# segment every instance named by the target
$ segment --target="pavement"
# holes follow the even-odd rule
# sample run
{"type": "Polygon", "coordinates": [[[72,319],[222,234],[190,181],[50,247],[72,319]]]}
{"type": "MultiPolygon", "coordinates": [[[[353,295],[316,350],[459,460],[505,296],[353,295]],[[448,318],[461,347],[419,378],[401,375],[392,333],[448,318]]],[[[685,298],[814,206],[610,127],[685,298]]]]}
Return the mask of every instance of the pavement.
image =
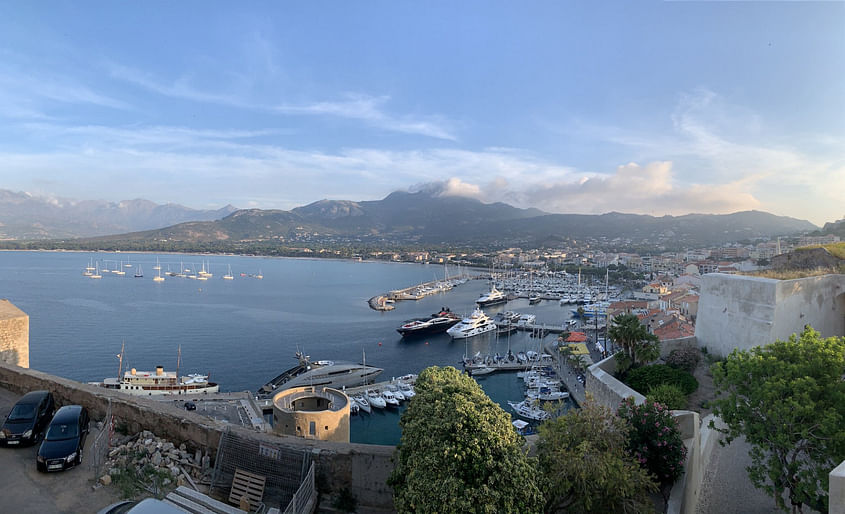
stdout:
{"type": "Polygon", "coordinates": [[[696,514],[758,514],[779,512],[776,508],[774,499],[752,485],[745,468],[751,464],[751,459],[748,453],[750,446],[743,437],[724,447],[716,443],[703,478],[696,514]]]}
{"type": "MultiPolygon", "coordinates": [[[[29,512],[74,513],[93,513],[104,507],[120,500],[119,491],[113,487],[102,487],[92,490],[95,480],[91,460],[90,448],[98,432],[95,422],[91,422],[91,431],[86,439],[83,464],[63,472],[47,474],[36,471],[36,457],[39,444],[28,447],[0,447],[0,512],[18,513],[29,512]]],[[[4,420],[9,411],[20,396],[0,388],[0,420],[4,420]]]]}

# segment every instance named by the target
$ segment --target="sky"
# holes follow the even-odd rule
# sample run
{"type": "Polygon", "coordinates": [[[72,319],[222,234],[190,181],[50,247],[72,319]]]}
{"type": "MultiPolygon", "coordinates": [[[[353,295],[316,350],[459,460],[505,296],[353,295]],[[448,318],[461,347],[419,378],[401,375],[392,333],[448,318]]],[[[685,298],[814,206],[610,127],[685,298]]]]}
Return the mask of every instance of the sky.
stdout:
{"type": "Polygon", "coordinates": [[[364,201],[380,199],[393,191],[426,189],[559,213],[626,212],[648,214],[724,213],[754,209],[808,220],[819,225],[845,217],[845,2],[782,2],[396,1],[222,2],[0,1],[0,188],[52,197],[116,201],[139,198],[203,209],[223,207],[288,209],[323,199],[364,201]]]}

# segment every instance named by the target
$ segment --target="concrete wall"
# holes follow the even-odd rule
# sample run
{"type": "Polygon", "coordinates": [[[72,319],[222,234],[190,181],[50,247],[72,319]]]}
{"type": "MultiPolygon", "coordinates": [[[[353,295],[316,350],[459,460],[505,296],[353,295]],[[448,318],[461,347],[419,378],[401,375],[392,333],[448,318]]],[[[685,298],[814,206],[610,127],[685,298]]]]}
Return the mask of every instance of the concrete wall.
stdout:
{"type": "Polygon", "coordinates": [[[829,514],[845,514],[845,460],[829,473],[829,514]]]}
{"type": "Polygon", "coordinates": [[[26,368],[29,368],[29,316],[18,308],[8,300],[2,299],[0,303],[0,361],[26,368]]]}
{"type": "Polygon", "coordinates": [[[695,336],[681,338],[661,341],[660,356],[663,358],[667,357],[672,351],[683,348],[697,348],[697,340],[695,336]]]}
{"type": "Polygon", "coordinates": [[[778,339],[787,339],[792,333],[800,333],[807,323],[826,337],[845,335],[845,275],[830,275],[790,280],[779,280],[738,275],[708,274],[703,276],[703,283],[695,334],[698,345],[717,355],[725,356],[736,348],[744,350],[768,344],[778,339]]]}
{"type": "Polygon", "coordinates": [[[79,404],[88,408],[93,419],[103,419],[110,401],[118,429],[124,426],[129,433],[148,430],[177,444],[184,443],[192,450],[205,449],[212,455],[216,453],[222,432],[228,429],[234,432],[279,446],[300,450],[311,451],[324,492],[348,488],[357,498],[360,512],[380,512],[393,510],[392,491],[385,483],[393,468],[392,457],[396,447],[318,441],[258,432],[217,422],[198,414],[180,409],[167,402],[159,402],[83,384],[70,380],[0,362],[0,387],[21,394],[29,391],[42,389],[51,391],[59,404],[79,404]]]}
{"type": "Polygon", "coordinates": [[[612,376],[616,369],[615,354],[589,367],[586,376],[586,391],[596,403],[607,407],[615,413],[623,398],[633,397],[637,405],[645,402],[645,397],[612,376]]]}

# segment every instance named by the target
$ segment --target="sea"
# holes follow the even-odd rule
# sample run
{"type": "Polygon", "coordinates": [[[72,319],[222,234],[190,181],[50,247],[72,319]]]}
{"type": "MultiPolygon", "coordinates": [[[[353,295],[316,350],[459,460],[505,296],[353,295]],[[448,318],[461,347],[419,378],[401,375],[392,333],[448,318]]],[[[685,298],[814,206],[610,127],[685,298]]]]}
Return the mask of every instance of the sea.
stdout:
{"type": "MultiPolygon", "coordinates": [[[[220,255],[1,251],[0,256],[0,298],[7,298],[30,316],[30,368],[87,383],[118,374],[120,348],[125,345],[124,369],[152,370],[159,364],[169,371],[176,369],[177,353],[181,347],[180,374],[205,373],[225,391],[253,391],[297,362],[294,354],[299,350],[317,360],[362,362],[385,369],[379,380],[422,371],[427,366],[453,366],[460,369],[463,355],[539,350],[540,340],[523,331],[502,338],[488,333],[463,341],[452,341],[444,334],[405,341],[395,330],[407,319],[428,316],[446,306],[459,315],[468,315],[475,308],[475,300],[490,287],[486,280],[470,280],[446,292],[416,301],[397,301],[394,311],[380,312],[370,309],[367,300],[372,296],[445,277],[446,269],[441,265],[322,259],[273,258],[220,255]],[[204,268],[213,275],[206,281],[167,276],[166,271],[194,273],[204,268]],[[100,269],[101,279],[92,279],[82,274],[89,264],[100,269]],[[165,282],[153,282],[157,263],[165,282]],[[223,280],[230,268],[235,279],[223,280]],[[126,272],[122,276],[109,272],[118,268],[126,272]],[[140,267],[144,277],[134,277],[140,267]]],[[[351,442],[398,445],[401,435],[398,419],[405,406],[396,411],[378,411],[351,417],[351,442]]],[[[570,309],[550,300],[529,307],[527,299],[519,299],[484,310],[491,316],[502,309],[535,314],[539,324],[559,325],[571,317],[570,309]]],[[[477,378],[486,393],[510,413],[508,402],[523,399],[522,381],[512,371],[477,378]]],[[[458,268],[448,267],[449,276],[458,274],[458,268]]]]}

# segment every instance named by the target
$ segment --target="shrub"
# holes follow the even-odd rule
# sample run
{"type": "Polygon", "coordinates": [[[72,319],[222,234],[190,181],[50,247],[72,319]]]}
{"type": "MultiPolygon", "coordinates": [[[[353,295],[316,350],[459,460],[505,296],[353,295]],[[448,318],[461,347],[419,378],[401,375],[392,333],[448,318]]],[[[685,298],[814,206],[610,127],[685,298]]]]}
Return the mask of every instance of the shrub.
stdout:
{"type": "Polygon", "coordinates": [[[677,386],[686,396],[692,393],[698,388],[698,382],[690,373],[661,364],[645,366],[630,371],[626,376],[625,383],[637,391],[647,393],[654,387],[663,384],[669,384],[677,386]]]}
{"type": "Polygon", "coordinates": [[[686,409],[687,404],[687,400],[686,396],[680,388],[673,384],[662,384],[654,386],[648,391],[647,400],[652,403],[656,402],[664,405],[672,410],[686,409]]]}
{"type": "Polygon", "coordinates": [[[667,504],[672,484],[681,476],[687,452],[683,442],[677,422],[665,406],[650,401],[637,406],[631,398],[626,398],[620,405],[618,411],[619,416],[627,421],[632,429],[629,435],[629,451],[640,464],[644,468],[654,475],[660,485],[660,491],[664,499],[664,511],[667,504]]]}
{"type": "Polygon", "coordinates": [[[674,368],[684,370],[691,373],[696,367],[700,360],[700,354],[698,350],[699,349],[686,347],[673,350],[666,359],[666,364],[674,368]]]}

